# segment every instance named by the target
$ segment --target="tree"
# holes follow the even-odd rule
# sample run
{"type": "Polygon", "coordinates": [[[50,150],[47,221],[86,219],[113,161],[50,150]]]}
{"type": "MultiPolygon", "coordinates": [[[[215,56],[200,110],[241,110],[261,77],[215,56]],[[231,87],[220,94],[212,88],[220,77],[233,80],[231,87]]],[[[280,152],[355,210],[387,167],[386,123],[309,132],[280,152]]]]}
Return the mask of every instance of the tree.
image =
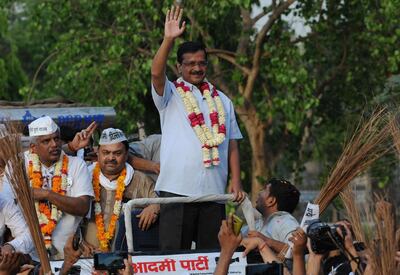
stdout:
{"type": "Polygon", "coordinates": [[[19,93],[20,88],[21,88],[27,84],[27,77],[25,73],[21,67],[18,57],[16,55],[16,48],[14,42],[10,38],[8,30],[8,24],[6,11],[0,8],[0,100],[20,100],[21,96],[19,93]]]}
{"type": "MultiPolygon", "coordinates": [[[[352,118],[355,109],[359,112],[379,91],[388,75],[398,72],[400,55],[398,49],[400,33],[397,28],[399,21],[399,0],[391,1],[353,0],[337,1],[331,0],[275,1],[226,0],[222,1],[182,1],[185,8],[187,27],[184,39],[202,41],[206,44],[210,58],[209,74],[213,82],[232,99],[249,145],[243,148],[242,160],[251,159],[251,192],[255,195],[264,179],[274,174],[280,163],[290,160],[295,165],[287,165],[287,170],[298,170],[305,159],[310,138],[322,138],[328,133],[339,136],[345,132],[347,122],[342,118],[352,118]],[[300,16],[311,31],[302,37],[297,37],[285,17],[290,14],[300,16]],[[259,14],[254,14],[255,7],[259,7],[259,14]]],[[[19,26],[24,25],[24,30],[30,33],[31,43],[42,47],[31,47],[34,51],[31,55],[41,56],[41,62],[36,64],[39,70],[33,74],[33,80],[27,94],[28,98],[52,94],[57,94],[93,104],[115,106],[125,129],[134,130],[136,120],[145,120],[149,128],[155,128],[157,113],[152,105],[149,95],[150,79],[150,62],[162,38],[164,16],[168,3],[163,4],[158,1],[87,1],[19,1],[24,8],[24,14],[19,26]]],[[[171,57],[169,65],[172,78],[176,76],[175,58],[171,57]]]]}

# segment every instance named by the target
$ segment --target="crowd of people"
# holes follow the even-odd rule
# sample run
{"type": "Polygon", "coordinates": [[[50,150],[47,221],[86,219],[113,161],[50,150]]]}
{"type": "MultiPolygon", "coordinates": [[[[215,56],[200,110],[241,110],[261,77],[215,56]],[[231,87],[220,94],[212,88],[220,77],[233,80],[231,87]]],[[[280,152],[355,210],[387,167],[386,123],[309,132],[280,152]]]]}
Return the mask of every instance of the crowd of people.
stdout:
{"type": "MultiPolygon", "coordinates": [[[[183,9],[173,7],[166,15],[163,41],[153,60],[151,69],[152,97],[160,115],[162,135],[151,136],[142,142],[129,144],[125,134],[120,129],[108,128],[101,132],[94,158],[89,162],[79,157],[79,152],[91,145],[91,138],[97,127],[96,122],[77,133],[72,141],[63,144],[60,128],[50,117],[44,116],[32,121],[28,126],[30,145],[24,156],[26,169],[35,202],[35,208],[46,247],[51,259],[64,259],[64,264],[59,274],[67,274],[80,257],[91,257],[98,252],[115,251],[115,242],[124,203],[134,198],[179,197],[232,193],[236,202],[241,203],[245,198],[240,179],[240,163],[238,140],[242,138],[231,100],[206,79],[207,59],[207,50],[200,42],[185,42],[179,45],[177,53],[177,68],[181,77],[174,81],[167,80],[166,72],[167,60],[176,40],[185,31],[185,22],[181,22],[183,9]],[[77,233],[82,240],[77,248],[73,244],[73,240],[77,233]],[[231,182],[227,187],[228,174],[231,182]]],[[[374,274],[368,259],[368,254],[355,248],[351,224],[345,221],[338,223],[337,233],[343,240],[343,247],[323,254],[315,253],[310,245],[310,240],[292,214],[299,202],[300,193],[294,185],[284,179],[271,179],[265,183],[257,199],[255,211],[257,218],[254,231],[244,226],[239,234],[233,233],[233,216],[226,217],[224,204],[212,202],[179,204],[147,204],[138,215],[140,229],[146,231],[159,221],[159,250],[191,249],[194,242],[196,249],[222,249],[215,274],[227,274],[232,255],[239,245],[244,246],[244,255],[257,250],[265,263],[282,262],[289,245],[292,251],[292,256],[283,261],[284,270],[293,274],[352,274],[374,274]]],[[[3,175],[0,196],[0,227],[3,231],[0,258],[0,275],[21,273],[25,274],[40,269],[39,260],[27,225],[14,197],[11,186],[3,175]]],[[[126,267],[119,274],[133,274],[130,256],[125,262],[126,267]]],[[[7,160],[0,158],[0,170],[5,173],[7,160]]],[[[400,251],[395,259],[400,260],[400,251]]]]}

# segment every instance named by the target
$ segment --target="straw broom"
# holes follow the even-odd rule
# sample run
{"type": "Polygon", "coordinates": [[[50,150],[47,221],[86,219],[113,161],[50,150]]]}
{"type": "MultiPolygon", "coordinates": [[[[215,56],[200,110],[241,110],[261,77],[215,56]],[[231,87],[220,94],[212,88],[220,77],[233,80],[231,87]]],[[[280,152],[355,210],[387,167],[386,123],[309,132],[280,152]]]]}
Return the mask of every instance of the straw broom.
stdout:
{"type": "MultiPolygon", "coordinates": [[[[369,119],[365,121],[361,120],[353,135],[347,143],[335,166],[329,176],[326,183],[322,188],[314,203],[319,205],[320,214],[325,211],[328,205],[349,185],[352,180],[366,170],[376,160],[391,150],[394,144],[389,144],[389,138],[390,128],[388,122],[388,114],[385,108],[374,111],[369,119]]],[[[288,248],[287,244],[279,254],[278,259],[283,261],[284,257],[284,253],[288,248]]]]}
{"type": "Polygon", "coordinates": [[[367,250],[366,250],[369,255],[368,262],[372,269],[374,274],[384,275],[389,274],[400,274],[400,266],[396,266],[394,256],[398,248],[399,237],[400,231],[396,231],[395,213],[393,205],[385,200],[382,196],[375,195],[373,202],[371,202],[364,207],[364,211],[359,211],[355,204],[351,188],[346,188],[340,195],[343,201],[353,229],[356,240],[362,241],[366,244],[367,250]],[[362,232],[361,223],[361,218],[363,215],[367,223],[373,225],[370,234],[373,238],[366,238],[366,232],[362,232]],[[373,207],[371,204],[375,204],[375,211],[373,207]]]}
{"type": "Polygon", "coordinates": [[[12,187],[14,193],[28,226],[37,252],[39,257],[44,274],[51,274],[51,269],[49,259],[40,228],[34,204],[34,200],[29,181],[26,173],[20,137],[15,128],[8,123],[6,123],[6,129],[0,127],[0,159],[3,159],[6,164],[7,162],[6,176],[12,187]]]}
{"type": "Polygon", "coordinates": [[[347,212],[350,223],[351,223],[354,234],[355,239],[362,242],[366,245],[366,237],[363,231],[361,220],[361,214],[355,202],[353,189],[350,186],[346,188],[340,193],[340,197],[344,205],[344,207],[347,212]]]}
{"type": "Polygon", "coordinates": [[[376,160],[391,150],[394,144],[389,144],[390,130],[388,123],[388,115],[385,109],[381,109],[374,112],[369,120],[363,123],[360,123],[355,132],[346,145],[334,168],[331,172],[326,183],[322,188],[319,194],[315,200],[315,204],[318,204],[320,208],[320,213],[322,213],[337,195],[348,186],[351,181],[367,169],[376,160]]]}
{"type": "Polygon", "coordinates": [[[393,205],[385,200],[383,197],[376,196],[375,203],[375,210],[374,221],[376,226],[375,239],[369,244],[371,248],[371,260],[375,269],[375,273],[383,275],[390,274],[400,274],[400,266],[396,266],[396,263],[394,257],[397,250],[395,218],[395,213],[393,205]]]}

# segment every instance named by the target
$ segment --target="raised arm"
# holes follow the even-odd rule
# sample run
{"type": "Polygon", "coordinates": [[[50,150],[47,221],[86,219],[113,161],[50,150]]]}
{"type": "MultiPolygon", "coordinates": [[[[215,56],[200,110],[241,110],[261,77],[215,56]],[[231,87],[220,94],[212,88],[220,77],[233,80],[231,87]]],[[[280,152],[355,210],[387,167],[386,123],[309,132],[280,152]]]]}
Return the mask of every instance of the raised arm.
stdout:
{"type": "Polygon", "coordinates": [[[184,21],[180,27],[181,18],[182,20],[183,9],[179,7],[172,7],[171,10],[168,10],[165,21],[164,34],[164,38],[162,43],[156,54],[153,59],[151,71],[151,79],[155,89],[158,95],[162,96],[164,92],[164,87],[166,79],[166,67],[168,56],[175,40],[178,37],[184,32],[185,28],[185,23],[184,21]]]}

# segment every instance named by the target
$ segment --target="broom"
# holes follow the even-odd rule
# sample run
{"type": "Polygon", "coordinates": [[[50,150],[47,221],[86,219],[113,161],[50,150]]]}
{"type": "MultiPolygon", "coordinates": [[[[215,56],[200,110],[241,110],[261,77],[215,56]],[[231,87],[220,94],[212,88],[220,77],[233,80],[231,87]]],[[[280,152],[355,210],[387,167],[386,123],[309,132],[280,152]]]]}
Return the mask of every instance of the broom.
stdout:
{"type": "Polygon", "coordinates": [[[35,247],[39,257],[44,274],[51,274],[51,268],[46,248],[44,242],[35,208],[33,196],[28,178],[26,173],[20,137],[16,130],[10,123],[6,122],[5,127],[0,127],[0,157],[6,164],[5,174],[11,186],[30,231],[35,247]]]}
{"type": "Polygon", "coordinates": [[[396,266],[396,263],[394,257],[397,250],[395,220],[395,213],[393,205],[385,200],[384,197],[376,196],[375,203],[375,213],[374,217],[375,227],[375,238],[370,245],[372,252],[371,259],[376,273],[383,275],[388,274],[400,274],[400,266],[396,266]]]}
{"type": "Polygon", "coordinates": [[[354,193],[352,187],[349,186],[343,190],[340,194],[340,197],[344,205],[344,207],[346,211],[354,233],[354,238],[358,241],[360,241],[366,244],[366,237],[363,230],[361,220],[361,214],[355,202],[355,191],[354,193]]]}
{"type": "Polygon", "coordinates": [[[320,208],[320,213],[322,213],[337,195],[348,186],[351,181],[367,169],[376,160],[391,150],[394,144],[389,144],[390,130],[388,122],[388,114],[384,108],[374,112],[368,121],[363,123],[361,122],[353,135],[347,143],[335,166],[329,176],[326,183],[322,188],[319,194],[315,200],[315,204],[318,204],[320,208]]]}
{"type": "MultiPolygon", "coordinates": [[[[323,186],[314,203],[319,205],[320,214],[324,211],[331,202],[349,185],[352,180],[368,168],[376,160],[388,152],[392,149],[393,144],[389,144],[389,138],[390,128],[388,122],[388,115],[386,109],[382,108],[373,112],[370,118],[365,121],[361,120],[353,135],[346,144],[342,153],[330,174],[325,185],[323,186]]],[[[284,260],[283,252],[289,248],[287,244],[280,254],[279,260],[284,260]]]]}

